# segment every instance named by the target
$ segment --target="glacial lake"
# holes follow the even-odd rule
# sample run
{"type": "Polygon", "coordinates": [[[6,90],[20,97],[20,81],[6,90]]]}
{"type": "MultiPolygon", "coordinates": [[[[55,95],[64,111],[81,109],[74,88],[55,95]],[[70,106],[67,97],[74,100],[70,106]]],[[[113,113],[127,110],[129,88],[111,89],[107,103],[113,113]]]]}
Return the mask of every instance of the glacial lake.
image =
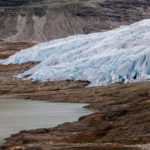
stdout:
{"type": "Polygon", "coordinates": [[[72,122],[78,120],[79,117],[92,113],[92,111],[87,109],[83,108],[86,104],[69,103],[53,103],[42,101],[23,100],[19,99],[0,99],[0,144],[4,143],[4,139],[8,137],[12,134],[14,134],[20,131],[21,130],[27,130],[41,128],[47,128],[56,126],[59,124],[66,122],[72,122]]]}

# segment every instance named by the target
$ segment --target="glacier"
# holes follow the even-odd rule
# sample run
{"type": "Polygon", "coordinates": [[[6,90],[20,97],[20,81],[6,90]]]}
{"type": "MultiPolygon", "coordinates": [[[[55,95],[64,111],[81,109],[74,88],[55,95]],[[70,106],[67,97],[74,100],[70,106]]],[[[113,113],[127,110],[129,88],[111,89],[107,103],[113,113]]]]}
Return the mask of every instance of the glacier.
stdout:
{"type": "Polygon", "coordinates": [[[107,85],[119,82],[127,83],[128,82],[132,82],[150,79],[150,18],[127,26],[123,26],[109,31],[87,34],[69,36],[69,37],[60,39],[52,40],[53,41],[38,44],[30,48],[21,51],[11,56],[5,60],[0,60],[0,64],[8,65],[9,64],[19,64],[27,62],[39,62],[39,64],[32,68],[17,76],[18,78],[22,78],[28,75],[27,79],[31,79],[35,81],[47,81],[70,80],[85,80],[91,82],[89,86],[107,85]]]}

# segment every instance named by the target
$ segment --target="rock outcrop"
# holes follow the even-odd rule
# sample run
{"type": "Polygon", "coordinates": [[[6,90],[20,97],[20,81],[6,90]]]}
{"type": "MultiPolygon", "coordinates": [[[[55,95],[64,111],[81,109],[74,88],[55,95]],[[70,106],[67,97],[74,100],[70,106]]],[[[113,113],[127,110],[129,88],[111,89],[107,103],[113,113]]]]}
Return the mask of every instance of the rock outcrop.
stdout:
{"type": "Polygon", "coordinates": [[[96,32],[108,30],[122,25],[130,24],[137,21],[148,18],[150,17],[150,1],[146,0],[125,0],[127,1],[119,0],[75,0],[77,1],[71,0],[63,0],[59,1],[55,0],[25,0],[27,1],[19,0],[0,0],[0,40],[9,41],[17,41],[26,40],[33,41],[31,40],[42,41],[47,41],[53,39],[65,37],[69,35],[96,32]]]}
{"type": "MultiPolygon", "coordinates": [[[[18,65],[0,65],[0,98],[20,98],[41,100],[60,102],[78,102],[89,103],[88,108],[96,110],[97,112],[90,115],[81,117],[77,122],[69,123],[65,123],[54,128],[33,130],[27,131],[22,131],[8,138],[6,143],[1,146],[1,150],[149,150],[150,148],[150,91],[150,82],[141,82],[126,84],[115,84],[107,86],[103,86],[88,88],[83,88],[90,83],[87,81],[69,81],[47,82],[35,82],[28,80],[21,80],[15,79],[14,75],[24,71],[29,68],[33,67],[36,63],[29,63],[18,65]]],[[[1,49],[13,46],[14,53],[20,49],[17,47],[24,48],[33,44],[31,43],[27,44],[25,41],[21,43],[9,43],[1,44],[1,49]]],[[[7,55],[11,55],[12,52],[7,55]]]]}

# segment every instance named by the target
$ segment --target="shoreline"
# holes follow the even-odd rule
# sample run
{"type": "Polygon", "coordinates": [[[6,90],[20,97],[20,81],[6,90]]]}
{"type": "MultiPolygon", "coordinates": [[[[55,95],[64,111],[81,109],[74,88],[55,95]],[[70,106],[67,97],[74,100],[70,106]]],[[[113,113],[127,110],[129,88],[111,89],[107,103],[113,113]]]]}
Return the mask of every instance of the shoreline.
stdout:
{"type": "Polygon", "coordinates": [[[88,115],[93,113],[91,110],[83,108],[88,104],[74,103],[61,103],[42,101],[37,101],[18,99],[0,99],[1,111],[0,111],[2,124],[0,124],[0,145],[4,144],[7,141],[3,141],[8,138],[12,135],[20,132],[23,130],[36,130],[36,129],[53,127],[57,126],[66,122],[72,122],[76,121],[81,117],[85,115],[88,115]],[[29,119],[25,117],[29,115],[29,119]],[[45,123],[43,122],[45,119],[45,123]],[[6,108],[7,111],[5,111],[6,108]],[[17,114],[20,113],[22,114],[17,114]],[[38,119],[37,117],[38,114],[38,119]]]}
{"type": "MultiPolygon", "coordinates": [[[[130,145],[145,144],[145,142],[150,143],[150,136],[145,135],[145,131],[149,134],[149,127],[150,121],[146,116],[150,116],[149,104],[150,106],[150,101],[148,100],[150,97],[147,91],[149,91],[150,83],[146,82],[140,83],[133,83],[117,85],[110,86],[106,86],[106,92],[105,90],[101,93],[101,97],[108,97],[104,100],[101,100],[93,102],[86,103],[86,107],[98,110],[96,112],[89,115],[80,117],[77,122],[69,123],[65,123],[53,128],[43,129],[38,129],[26,131],[22,131],[10,137],[6,143],[0,148],[7,149],[18,146],[22,146],[28,149],[32,147],[41,147],[45,150],[46,149],[39,145],[43,143],[45,139],[41,139],[39,142],[37,135],[41,137],[46,137],[49,139],[51,134],[54,134],[55,138],[50,140],[52,142],[45,141],[45,147],[51,147],[56,146],[61,147],[63,143],[68,143],[64,147],[68,145],[76,143],[75,145],[81,145],[79,146],[87,145],[91,143],[96,144],[96,147],[103,147],[105,150],[105,147],[111,147],[110,150],[117,149],[125,147],[125,145],[130,145]],[[125,97],[128,97],[122,100],[120,95],[115,101],[113,96],[115,91],[115,97],[119,94],[114,90],[118,85],[118,89],[126,89],[125,91],[133,95],[130,97],[135,98],[131,101],[129,95],[125,97]],[[130,137],[123,137],[119,135],[124,133],[124,130],[120,131],[118,135],[114,135],[118,131],[113,131],[118,123],[119,123],[118,128],[122,126],[127,129],[127,133],[133,135],[130,137]],[[109,142],[116,137],[116,143],[115,149],[114,146],[114,142],[109,146],[105,143],[109,142]],[[149,125],[142,131],[140,131],[140,125],[144,125],[146,121],[149,125]],[[97,133],[99,135],[95,135],[100,127],[104,131],[107,133],[97,133]],[[102,127],[96,126],[101,122],[103,123],[102,127]],[[110,136],[110,139],[108,138],[105,139],[105,134],[110,136]],[[29,140],[23,144],[24,138],[29,140]],[[55,135],[58,134],[62,134],[61,138],[55,135]],[[132,132],[130,131],[133,127],[136,128],[132,132]],[[80,126],[80,131],[78,131],[77,126],[80,126]],[[109,131],[111,134],[112,130],[114,134],[109,135],[109,131]],[[108,89],[111,90],[112,93],[109,93],[108,89]],[[133,134],[136,131],[137,136],[133,134]],[[85,137],[81,140],[80,137],[85,137]],[[136,94],[139,98],[137,100],[136,94]],[[66,131],[67,135],[63,132],[66,131]],[[113,97],[110,100],[110,96],[113,97]],[[114,119],[114,117],[118,119],[116,120],[114,119]],[[71,130],[75,128],[75,131],[71,130]],[[84,138],[88,136],[88,139],[84,138]],[[116,136],[119,136],[120,140],[116,136]],[[99,140],[100,144],[97,143],[99,140]],[[141,89],[143,91],[140,93],[141,89]],[[55,139],[57,141],[52,141],[55,139]],[[90,139],[92,141],[87,141],[90,139]],[[120,121],[116,121],[119,119],[120,121]],[[103,139],[101,142],[101,138],[103,139]],[[142,121],[141,119],[142,116],[142,121]],[[93,138],[94,135],[94,140],[93,138]]],[[[97,87],[93,90],[95,91],[105,87],[97,87]]],[[[91,91],[91,88],[84,88],[81,90],[87,90],[91,91]]],[[[138,149],[133,147],[127,149],[138,149]]],[[[122,90],[122,94],[125,92],[122,90]]],[[[55,99],[54,102],[57,103],[55,99]]],[[[52,102],[51,100],[47,102],[52,102]]],[[[95,95],[93,98],[97,96],[95,95]]],[[[62,102],[65,103],[67,102],[62,102]]]]}

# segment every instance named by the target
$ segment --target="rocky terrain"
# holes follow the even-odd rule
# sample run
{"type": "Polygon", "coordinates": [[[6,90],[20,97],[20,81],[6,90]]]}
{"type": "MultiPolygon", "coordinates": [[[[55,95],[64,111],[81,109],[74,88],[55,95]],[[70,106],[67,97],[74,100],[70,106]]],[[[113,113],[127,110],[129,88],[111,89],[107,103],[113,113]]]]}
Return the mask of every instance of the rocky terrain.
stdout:
{"type": "MultiPolygon", "coordinates": [[[[22,131],[8,138],[6,143],[1,146],[1,150],[72,150],[150,150],[150,86],[150,82],[141,82],[122,84],[115,84],[107,86],[103,86],[88,88],[84,88],[90,83],[87,81],[70,81],[72,80],[53,82],[35,82],[28,80],[22,80],[16,79],[14,75],[24,71],[29,68],[33,67],[36,63],[26,63],[19,65],[0,65],[0,98],[18,98],[31,99],[61,102],[81,102],[88,103],[87,109],[88,108],[96,110],[96,112],[90,115],[81,117],[77,122],[69,123],[65,123],[54,128],[33,130],[27,131],[22,131]]],[[[18,42],[12,43],[9,42],[0,44],[0,56],[6,58],[19,50],[35,44],[30,42],[18,42]]]]}
{"type": "Polygon", "coordinates": [[[47,41],[53,39],[65,37],[69,35],[95,32],[108,30],[122,25],[130,24],[137,21],[148,18],[150,17],[150,1],[146,0],[125,0],[127,1],[119,0],[58,0],[25,0],[27,1],[19,0],[0,0],[0,41],[18,41],[27,40],[34,41],[32,40],[41,41],[47,41]]]}

